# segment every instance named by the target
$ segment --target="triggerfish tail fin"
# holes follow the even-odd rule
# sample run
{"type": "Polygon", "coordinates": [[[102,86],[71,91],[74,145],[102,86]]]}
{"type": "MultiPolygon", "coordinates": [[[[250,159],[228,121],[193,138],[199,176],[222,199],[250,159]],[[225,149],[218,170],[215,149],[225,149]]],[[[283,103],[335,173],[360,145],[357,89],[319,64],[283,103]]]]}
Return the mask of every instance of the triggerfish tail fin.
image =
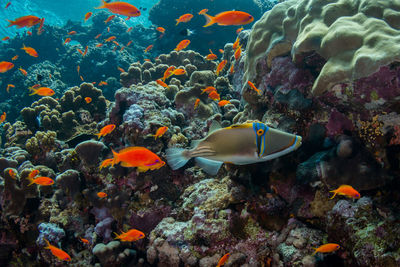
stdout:
{"type": "Polygon", "coordinates": [[[102,6],[96,7],[95,8],[95,9],[99,9],[106,8],[107,3],[103,0],[101,0],[102,4],[102,6]]]}
{"type": "Polygon", "coordinates": [[[333,199],[337,194],[336,190],[331,190],[333,191],[328,191],[333,193],[335,194],[329,199],[333,199]]]}
{"type": "Polygon", "coordinates": [[[197,164],[200,167],[207,173],[211,175],[215,175],[219,172],[218,171],[223,163],[224,162],[216,161],[200,157],[196,157],[195,160],[197,164]]]}
{"type": "Polygon", "coordinates": [[[168,163],[171,168],[171,169],[175,170],[180,168],[184,166],[188,161],[190,158],[187,154],[189,153],[184,153],[188,150],[181,148],[170,148],[166,150],[166,158],[168,163]]]}
{"type": "Polygon", "coordinates": [[[206,24],[202,27],[208,27],[214,24],[215,23],[214,19],[215,18],[209,15],[204,13],[205,14],[203,14],[206,20],[206,24]]]}

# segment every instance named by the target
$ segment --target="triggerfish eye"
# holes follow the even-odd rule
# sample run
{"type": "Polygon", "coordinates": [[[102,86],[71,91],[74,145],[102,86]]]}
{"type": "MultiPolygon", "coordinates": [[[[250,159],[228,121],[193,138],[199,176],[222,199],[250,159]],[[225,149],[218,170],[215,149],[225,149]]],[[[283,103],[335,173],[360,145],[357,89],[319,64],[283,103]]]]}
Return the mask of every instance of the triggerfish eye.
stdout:
{"type": "Polygon", "coordinates": [[[269,127],[262,123],[256,122],[254,123],[253,124],[253,130],[255,131],[256,135],[256,140],[257,154],[259,158],[263,157],[265,151],[266,137],[266,132],[268,131],[269,127]]]}

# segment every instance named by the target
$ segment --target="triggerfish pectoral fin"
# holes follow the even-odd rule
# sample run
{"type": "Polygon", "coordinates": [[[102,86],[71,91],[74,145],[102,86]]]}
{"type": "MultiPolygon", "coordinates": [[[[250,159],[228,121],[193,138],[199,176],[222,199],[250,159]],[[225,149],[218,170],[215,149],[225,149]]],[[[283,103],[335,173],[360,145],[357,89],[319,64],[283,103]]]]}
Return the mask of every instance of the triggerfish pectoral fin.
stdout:
{"type": "Polygon", "coordinates": [[[181,148],[170,148],[166,150],[166,158],[168,163],[171,168],[171,169],[176,170],[182,167],[187,163],[190,158],[191,157],[187,157],[184,152],[188,150],[181,148]]]}
{"type": "Polygon", "coordinates": [[[197,164],[200,167],[206,172],[211,175],[215,175],[219,172],[218,171],[223,163],[224,162],[216,161],[200,157],[196,157],[195,160],[197,164]]]}

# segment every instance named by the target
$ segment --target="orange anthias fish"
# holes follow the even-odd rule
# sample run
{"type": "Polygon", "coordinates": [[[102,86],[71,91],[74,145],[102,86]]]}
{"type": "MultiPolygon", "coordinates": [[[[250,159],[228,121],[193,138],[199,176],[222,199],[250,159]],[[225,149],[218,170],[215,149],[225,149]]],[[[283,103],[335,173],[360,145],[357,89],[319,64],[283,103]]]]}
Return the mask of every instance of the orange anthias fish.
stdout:
{"type": "Polygon", "coordinates": [[[87,12],[84,17],[84,22],[85,22],[91,17],[93,13],[91,12],[87,12]]]}
{"type": "Polygon", "coordinates": [[[335,251],[339,249],[340,247],[340,245],[333,243],[328,243],[321,246],[317,248],[314,248],[315,252],[311,255],[315,255],[317,253],[327,253],[335,251]]]}
{"type": "Polygon", "coordinates": [[[217,267],[219,267],[225,265],[225,264],[228,260],[230,256],[230,253],[226,253],[226,254],[222,256],[218,262],[217,267]]]}
{"type": "Polygon", "coordinates": [[[119,235],[115,233],[116,235],[115,239],[119,239],[124,242],[132,242],[145,238],[145,234],[144,233],[140,231],[135,229],[132,229],[126,232],[123,232],[119,235]]]}
{"type": "Polygon", "coordinates": [[[27,76],[27,74],[28,74],[26,70],[20,67],[18,70],[25,76],[27,76]]]}
{"type": "Polygon", "coordinates": [[[118,42],[114,41],[112,41],[116,46],[120,46],[120,44],[118,42]]]}
{"type": "Polygon", "coordinates": [[[95,36],[95,39],[97,39],[103,34],[99,34],[95,36]]]}
{"type": "Polygon", "coordinates": [[[46,239],[44,239],[47,245],[45,248],[46,249],[50,249],[51,253],[55,256],[60,260],[67,261],[71,261],[71,257],[64,251],[50,244],[48,240],[46,239]]]}
{"type": "Polygon", "coordinates": [[[123,68],[119,67],[118,66],[118,70],[121,72],[125,72],[125,70],[123,68]]]}
{"type": "Polygon", "coordinates": [[[204,89],[203,89],[201,94],[206,93],[208,94],[212,92],[212,91],[216,91],[216,88],[211,86],[208,87],[204,89]]]}
{"type": "Polygon", "coordinates": [[[223,49],[219,49],[219,52],[222,54],[224,54],[224,50],[223,49]]]}
{"type": "Polygon", "coordinates": [[[335,190],[329,191],[335,194],[329,199],[333,199],[337,194],[346,196],[350,198],[360,199],[360,193],[353,188],[352,186],[348,185],[341,185],[340,187],[335,190]]]}
{"type": "Polygon", "coordinates": [[[8,174],[9,172],[9,174],[12,179],[16,179],[16,177],[17,173],[12,169],[9,169],[8,174]]]}
{"type": "Polygon", "coordinates": [[[243,32],[243,29],[245,28],[241,27],[236,30],[236,34],[239,34],[242,30],[243,32]]]}
{"type": "Polygon", "coordinates": [[[30,36],[32,36],[32,32],[30,31],[25,32],[30,36]]]}
{"type": "Polygon", "coordinates": [[[107,3],[103,0],[102,1],[102,6],[96,8],[99,9],[107,8],[110,12],[121,15],[126,16],[129,18],[132,17],[136,17],[141,15],[141,13],[139,9],[138,9],[134,6],[128,3],[119,1],[115,2],[107,3]]]}
{"type": "Polygon", "coordinates": [[[86,103],[88,103],[88,104],[92,102],[92,98],[88,97],[86,97],[84,98],[86,103]]]}
{"type": "Polygon", "coordinates": [[[85,244],[90,244],[89,240],[85,239],[81,237],[79,237],[82,243],[83,242],[85,244]]]}
{"type": "Polygon", "coordinates": [[[208,96],[210,99],[219,101],[220,99],[220,95],[216,92],[218,91],[213,91],[211,92],[210,92],[208,96]]]}
{"type": "Polygon", "coordinates": [[[131,39],[126,45],[126,47],[129,47],[132,43],[131,39]]]}
{"type": "Polygon", "coordinates": [[[107,194],[104,192],[98,192],[97,195],[100,199],[101,198],[107,197],[107,194]]]}
{"type": "Polygon", "coordinates": [[[236,50],[234,54],[235,59],[236,61],[240,58],[241,54],[242,51],[240,45],[236,50]]]}
{"type": "Polygon", "coordinates": [[[133,28],[134,27],[129,27],[126,32],[129,33],[133,28]]]}
{"type": "Polygon", "coordinates": [[[10,38],[11,37],[7,36],[3,38],[2,37],[2,41],[6,41],[10,39],[10,38]]]}
{"type": "Polygon", "coordinates": [[[232,103],[228,100],[222,100],[218,102],[218,106],[222,107],[226,105],[232,103]]]}
{"type": "Polygon", "coordinates": [[[157,84],[158,84],[165,88],[169,88],[169,86],[164,82],[160,79],[158,79],[156,80],[157,84]]]}
{"type": "Polygon", "coordinates": [[[159,127],[157,130],[155,135],[153,135],[154,137],[154,139],[156,139],[162,136],[168,129],[168,127],[166,126],[161,126],[163,127],[159,127]]]}
{"type": "Polygon", "coordinates": [[[100,81],[98,85],[99,86],[108,85],[108,83],[104,81],[100,81]]]}
{"type": "Polygon", "coordinates": [[[161,27],[157,27],[156,30],[162,33],[165,33],[165,28],[161,27]]]}
{"type": "Polygon", "coordinates": [[[14,67],[14,64],[10,62],[5,61],[1,61],[0,64],[0,73],[4,73],[6,72],[14,67]]]}
{"type": "Polygon", "coordinates": [[[202,15],[206,13],[207,11],[208,13],[208,9],[203,9],[197,13],[200,15],[202,15]]]}
{"type": "Polygon", "coordinates": [[[110,159],[106,159],[102,161],[99,167],[99,170],[103,169],[102,168],[110,166],[114,164],[113,161],[114,163],[114,159],[112,158],[110,159]]]}
{"type": "Polygon", "coordinates": [[[37,52],[34,48],[30,47],[26,47],[24,44],[22,49],[21,47],[22,51],[23,50],[28,54],[33,57],[38,57],[38,53],[37,52]]]}
{"type": "Polygon", "coordinates": [[[214,17],[211,16],[207,14],[203,14],[206,19],[206,24],[202,27],[207,27],[212,25],[215,23],[222,26],[235,25],[243,25],[251,23],[254,19],[251,15],[245,12],[239,11],[227,11],[218,14],[214,17]]]}
{"type": "Polygon", "coordinates": [[[217,67],[216,71],[216,75],[219,76],[219,74],[224,68],[227,63],[227,60],[224,60],[220,62],[217,67]]]}
{"type": "Polygon", "coordinates": [[[240,40],[239,38],[236,38],[235,42],[233,44],[232,49],[236,50],[238,48],[240,40]]]}
{"type": "Polygon", "coordinates": [[[3,123],[6,119],[6,112],[2,112],[4,113],[0,116],[0,123],[3,123]]]}
{"type": "Polygon", "coordinates": [[[7,20],[10,24],[6,27],[16,26],[19,28],[27,27],[31,27],[39,23],[40,23],[41,19],[39,17],[31,15],[27,15],[29,16],[25,16],[15,19],[14,21],[8,20],[7,20]]]}
{"type": "Polygon", "coordinates": [[[39,174],[39,170],[33,170],[29,173],[28,178],[28,179],[32,179],[38,175],[39,174]]]}
{"type": "Polygon", "coordinates": [[[121,166],[126,167],[137,167],[139,172],[144,172],[148,170],[153,170],[158,169],[165,165],[165,162],[160,159],[156,154],[147,149],[143,147],[129,147],[124,149],[123,149],[118,153],[112,150],[114,157],[114,163],[112,164],[117,164],[121,162],[121,166]]]}
{"type": "Polygon", "coordinates": [[[11,84],[8,84],[6,90],[9,94],[9,89],[11,88],[15,88],[15,85],[11,84]]]}
{"type": "Polygon", "coordinates": [[[12,57],[12,61],[13,61],[17,60],[19,56],[18,55],[14,55],[16,56],[12,57]]]}
{"type": "Polygon", "coordinates": [[[104,45],[102,43],[98,43],[97,45],[96,43],[96,47],[102,47],[104,45]]]}
{"type": "Polygon", "coordinates": [[[41,177],[34,178],[30,178],[28,175],[27,179],[31,182],[27,185],[29,186],[33,184],[35,184],[43,186],[47,186],[52,185],[54,184],[54,180],[48,177],[41,176],[41,177]]]}
{"type": "Polygon", "coordinates": [[[71,40],[71,38],[66,38],[63,44],[63,45],[68,44],[71,40]]]}
{"type": "Polygon", "coordinates": [[[8,2],[5,7],[6,8],[8,8],[11,4],[11,2],[8,2]]]}
{"type": "Polygon", "coordinates": [[[88,49],[88,45],[87,47],[86,45],[85,50],[82,55],[83,58],[87,53],[88,49]]]}
{"type": "Polygon", "coordinates": [[[74,35],[78,32],[74,31],[70,31],[69,33],[68,31],[68,35],[74,35]]]}
{"type": "Polygon", "coordinates": [[[216,54],[213,53],[211,49],[209,49],[210,52],[211,53],[206,56],[206,60],[216,60],[218,58],[216,54]]]}
{"type": "Polygon", "coordinates": [[[193,17],[193,15],[191,14],[185,14],[181,16],[177,19],[175,20],[177,21],[176,25],[177,25],[182,22],[189,22],[193,17]]]}
{"type": "Polygon", "coordinates": [[[34,92],[30,94],[30,96],[34,95],[45,96],[51,96],[55,94],[54,90],[51,89],[47,87],[40,87],[36,89],[35,88],[31,88],[31,90],[34,92]]]}
{"type": "Polygon", "coordinates": [[[229,73],[232,74],[234,73],[234,66],[232,63],[230,69],[229,73]]]}
{"type": "Polygon", "coordinates": [[[116,39],[116,36],[112,36],[104,40],[106,42],[110,42],[116,39]]]}
{"type": "Polygon", "coordinates": [[[247,82],[250,87],[260,95],[262,94],[261,90],[260,90],[250,81],[247,82]]]}
{"type": "Polygon", "coordinates": [[[153,47],[153,45],[149,45],[144,51],[146,53],[152,49],[153,47]]]}
{"type": "Polygon", "coordinates": [[[190,40],[184,39],[186,40],[183,40],[178,44],[174,50],[179,51],[186,48],[190,43],[190,40]]]}
{"type": "Polygon", "coordinates": [[[112,15],[108,17],[104,22],[106,24],[116,17],[116,15],[112,15]]]}
{"type": "Polygon", "coordinates": [[[169,67],[168,67],[166,71],[165,71],[162,79],[165,83],[165,80],[169,78],[169,77],[173,75],[173,71],[175,70],[175,66],[171,66],[169,67]]]}
{"type": "Polygon", "coordinates": [[[175,69],[172,73],[174,75],[184,75],[186,73],[185,69],[181,68],[177,68],[179,69],[175,69]]]}
{"type": "Polygon", "coordinates": [[[198,106],[200,102],[200,100],[198,97],[195,101],[194,105],[194,109],[196,109],[198,106]]]}
{"type": "Polygon", "coordinates": [[[116,127],[116,125],[114,124],[110,124],[105,126],[100,130],[101,131],[97,134],[96,134],[98,138],[103,137],[101,136],[105,136],[111,133],[116,127]]]}

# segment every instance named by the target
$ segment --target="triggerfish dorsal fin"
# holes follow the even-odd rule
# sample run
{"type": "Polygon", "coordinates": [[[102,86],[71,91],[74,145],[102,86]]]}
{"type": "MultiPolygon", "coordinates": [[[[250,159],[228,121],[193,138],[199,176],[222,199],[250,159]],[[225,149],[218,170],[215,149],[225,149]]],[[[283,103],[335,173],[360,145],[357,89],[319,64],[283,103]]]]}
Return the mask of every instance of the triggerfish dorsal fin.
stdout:
{"type": "Polygon", "coordinates": [[[198,166],[202,168],[205,172],[211,175],[215,175],[219,172],[218,171],[223,163],[224,162],[216,161],[200,157],[196,157],[195,160],[198,166]]]}
{"type": "Polygon", "coordinates": [[[222,128],[219,122],[214,120],[213,120],[210,126],[210,128],[208,134],[210,134],[216,131],[217,130],[222,128]]]}

